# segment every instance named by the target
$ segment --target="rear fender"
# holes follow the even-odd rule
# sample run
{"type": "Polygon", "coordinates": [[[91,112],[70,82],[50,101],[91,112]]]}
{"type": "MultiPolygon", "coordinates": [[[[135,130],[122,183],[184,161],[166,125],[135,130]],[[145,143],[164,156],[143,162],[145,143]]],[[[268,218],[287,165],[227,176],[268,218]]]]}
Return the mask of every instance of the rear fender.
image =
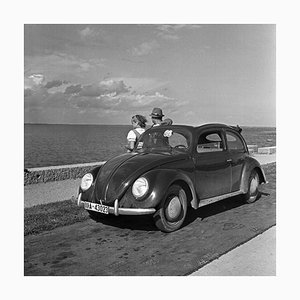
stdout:
{"type": "Polygon", "coordinates": [[[242,173],[240,190],[244,193],[246,193],[248,192],[249,184],[249,179],[250,175],[253,170],[256,170],[259,176],[259,182],[260,184],[265,183],[267,182],[265,174],[260,164],[257,160],[252,157],[249,157],[246,162],[243,169],[242,173]]]}

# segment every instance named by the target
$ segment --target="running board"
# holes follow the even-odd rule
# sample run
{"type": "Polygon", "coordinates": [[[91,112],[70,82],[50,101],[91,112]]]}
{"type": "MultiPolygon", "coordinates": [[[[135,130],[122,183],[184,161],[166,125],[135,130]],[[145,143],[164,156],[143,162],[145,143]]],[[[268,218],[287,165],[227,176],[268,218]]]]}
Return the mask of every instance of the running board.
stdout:
{"type": "Polygon", "coordinates": [[[200,201],[198,207],[198,208],[212,203],[217,202],[224,199],[236,196],[244,193],[241,191],[237,191],[235,192],[234,192],[218,196],[201,200],[200,201]]]}

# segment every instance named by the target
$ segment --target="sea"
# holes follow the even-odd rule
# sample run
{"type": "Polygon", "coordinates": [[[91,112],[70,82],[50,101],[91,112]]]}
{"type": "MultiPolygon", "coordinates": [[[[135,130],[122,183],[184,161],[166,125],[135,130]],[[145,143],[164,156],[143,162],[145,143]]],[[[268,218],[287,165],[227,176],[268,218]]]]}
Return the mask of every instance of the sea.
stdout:
{"type": "MultiPolygon", "coordinates": [[[[48,124],[24,124],[24,168],[42,167],[75,164],[105,161],[117,155],[124,153],[125,149],[127,133],[133,128],[129,125],[82,125],[48,124]]],[[[245,127],[241,126],[243,135],[248,145],[256,145],[259,147],[276,146],[276,127],[245,127]]]]}

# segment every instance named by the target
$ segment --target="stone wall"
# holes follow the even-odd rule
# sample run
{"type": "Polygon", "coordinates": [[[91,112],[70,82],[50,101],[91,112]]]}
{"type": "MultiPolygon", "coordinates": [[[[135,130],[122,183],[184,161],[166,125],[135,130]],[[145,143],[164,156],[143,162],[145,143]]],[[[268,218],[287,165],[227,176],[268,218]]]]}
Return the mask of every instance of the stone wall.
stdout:
{"type": "Polygon", "coordinates": [[[258,154],[275,154],[276,152],[276,146],[272,146],[274,147],[268,147],[258,148],[258,154]]]}
{"type": "Polygon", "coordinates": [[[24,170],[24,185],[28,185],[32,184],[43,183],[54,181],[60,181],[68,179],[72,179],[81,178],[85,173],[89,172],[94,168],[98,166],[102,165],[106,162],[94,162],[96,163],[77,164],[71,165],[53,166],[38,168],[29,168],[24,170]]]}
{"type": "Polygon", "coordinates": [[[260,147],[259,149],[257,145],[247,145],[250,155],[251,154],[257,153],[258,154],[275,154],[276,152],[276,146],[266,147],[260,147]]]}

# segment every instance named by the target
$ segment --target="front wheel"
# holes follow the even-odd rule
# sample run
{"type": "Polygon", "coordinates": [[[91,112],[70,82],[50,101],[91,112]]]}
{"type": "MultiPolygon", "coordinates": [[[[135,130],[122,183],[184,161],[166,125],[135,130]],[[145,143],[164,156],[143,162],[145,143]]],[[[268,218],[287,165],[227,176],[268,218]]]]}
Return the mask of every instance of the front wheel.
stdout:
{"type": "Polygon", "coordinates": [[[155,224],[157,228],[164,232],[172,232],[178,230],[182,225],[184,221],[187,211],[187,198],[186,194],[184,190],[181,186],[177,185],[173,185],[168,189],[166,197],[160,205],[158,211],[154,214],[154,218],[155,224]]]}
{"type": "Polygon", "coordinates": [[[258,173],[254,170],[250,174],[248,186],[248,191],[244,196],[244,201],[247,203],[252,203],[256,201],[258,199],[259,195],[259,189],[258,191],[259,183],[259,177],[258,173]]]}

